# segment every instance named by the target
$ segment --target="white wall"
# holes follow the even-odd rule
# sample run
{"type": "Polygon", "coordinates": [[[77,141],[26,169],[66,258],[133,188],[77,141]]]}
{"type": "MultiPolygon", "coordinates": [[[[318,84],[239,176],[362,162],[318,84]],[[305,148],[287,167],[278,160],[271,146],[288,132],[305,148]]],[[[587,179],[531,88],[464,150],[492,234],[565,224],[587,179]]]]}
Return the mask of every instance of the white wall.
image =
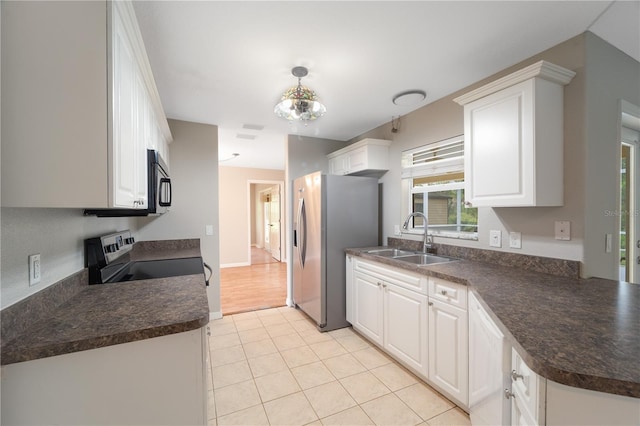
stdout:
{"type": "Polygon", "coordinates": [[[199,238],[203,260],[212,267],[214,273],[208,289],[209,305],[212,317],[221,317],[219,269],[220,262],[219,241],[220,236],[218,228],[219,219],[218,204],[218,135],[217,126],[174,120],[168,120],[174,141],[169,145],[170,159],[170,170],[173,192],[172,206],[169,212],[159,217],[140,218],[140,228],[137,234],[139,240],[155,240],[199,238]],[[213,235],[206,235],[206,225],[213,225],[213,235]]]}
{"type": "Polygon", "coordinates": [[[136,218],[98,218],[93,216],[85,217],[81,209],[1,208],[1,224],[0,287],[1,309],[9,306],[27,297],[84,268],[84,239],[121,230],[130,229],[135,236],[138,227],[136,218]],[[28,277],[28,255],[41,253],[41,282],[30,288],[28,277]]]}

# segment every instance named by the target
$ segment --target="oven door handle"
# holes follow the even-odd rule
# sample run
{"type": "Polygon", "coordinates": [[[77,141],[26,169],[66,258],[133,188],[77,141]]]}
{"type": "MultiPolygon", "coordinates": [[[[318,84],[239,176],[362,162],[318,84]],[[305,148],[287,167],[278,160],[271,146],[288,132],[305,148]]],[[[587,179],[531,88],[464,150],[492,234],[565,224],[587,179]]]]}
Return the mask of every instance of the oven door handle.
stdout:
{"type": "Polygon", "coordinates": [[[206,278],[206,273],[205,276],[205,282],[206,286],[209,286],[209,282],[213,275],[213,272],[211,267],[205,262],[203,262],[204,267],[210,272],[209,278],[206,278]]]}

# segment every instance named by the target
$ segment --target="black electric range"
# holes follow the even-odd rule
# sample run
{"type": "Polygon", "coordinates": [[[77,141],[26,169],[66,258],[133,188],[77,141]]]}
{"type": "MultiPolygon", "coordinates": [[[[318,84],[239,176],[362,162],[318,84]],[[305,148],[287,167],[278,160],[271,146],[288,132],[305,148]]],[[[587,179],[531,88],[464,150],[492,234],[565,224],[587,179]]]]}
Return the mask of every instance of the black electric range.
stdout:
{"type": "Polygon", "coordinates": [[[193,257],[155,260],[131,261],[129,252],[132,250],[134,239],[128,230],[85,240],[85,265],[89,270],[89,284],[116,283],[130,281],[162,278],[198,274],[204,274],[205,267],[211,272],[210,268],[203,261],[201,257],[193,257]]]}

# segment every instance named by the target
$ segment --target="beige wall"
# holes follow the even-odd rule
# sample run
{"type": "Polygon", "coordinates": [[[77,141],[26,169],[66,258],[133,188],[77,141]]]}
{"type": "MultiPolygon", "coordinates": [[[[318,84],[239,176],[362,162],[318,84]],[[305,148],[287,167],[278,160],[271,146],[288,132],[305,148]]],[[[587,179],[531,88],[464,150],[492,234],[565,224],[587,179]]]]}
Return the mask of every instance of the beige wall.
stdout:
{"type": "MultiPolygon", "coordinates": [[[[244,266],[250,264],[251,219],[250,215],[255,214],[251,210],[251,204],[250,183],[283,182],[286,178],[283,170],[245,168],[222,166],[219,169],[219,201],[220,231],[220,263],[221,267],[244,266]]],[[[287,210],[286,191],[282,192],[283,212],[287,210]]],[[[286,223],[282,223],[281,229],[286,230],[286,223]]],[[[285,259],[287,254],[282,252],[285,259]]]]}
{"type": "Polygon", "coordinates": [[[606,215],[606,211],[614,212],[619,210],[619,192],[618,188],[620,155],[620,99],[640,107],[640,64],[622,52],[591,33],[586,33],[586,86],[585,103],[586,107],[585,140],[586,144],[585,177],[586,196],[584,209],[585,221],[585,275],[612,278],[618,277],[619,259],[619,244],[618,235],[619,217],[615,215],[606,215]],[[610,254],[605,251],[605,234],[612,234],[614,243],[610,254]]]}
{"type": "Polygon", "coordinates": [[[212,267],[214,273],[208,289],[209,305],[212,317],[221,317],[219,282],[219,268],[220,262],[218,221],[218,171],[217,126],[174,120],[169,120],[169,125],[174,139],[170,146],[170,171],[172,180],[173,194],[172,206],[169,212],[159,217],[140,218],[139,240],[151,240],[196,238],[200,239],[203,260],[212,267]],[[206,225],[212,225],[214,230],[213,235],[206,235],[206,225]]]}

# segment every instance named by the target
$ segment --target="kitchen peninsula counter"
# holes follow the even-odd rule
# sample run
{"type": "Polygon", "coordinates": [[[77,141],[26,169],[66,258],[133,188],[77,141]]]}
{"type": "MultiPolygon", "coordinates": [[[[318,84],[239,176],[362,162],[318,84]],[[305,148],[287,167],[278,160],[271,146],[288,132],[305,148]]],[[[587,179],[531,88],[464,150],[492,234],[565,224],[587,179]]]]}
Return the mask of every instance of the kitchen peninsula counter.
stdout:
{"type": "MultiPolygon", "coordinates": [[[[2,311],[2,341],[1,360],[4,365],[147,339],[194,330],[205,326],[209,320],[209,309],[204,278],[201,274],[97,285],[88,285],[88,271],[85,269],[2,311]]],[[[145,260],[192,257],[200,257],[199,240],[175,240],[136,243],[131,257],[135,260],[145,260]]]]}
{"type": "Polygon", "coordinates": [[[348,254],[426,275],[466,285],[474,292],[505,335],[534,372],[546,378],[565,385],[608,393],[640,398],[640,289],[640,285],[596,278],[584,279],[552,275],[482,262],[465,260],[422,266],[370,254],[365,252],[381,247],[346,249],[348,254]]]}

